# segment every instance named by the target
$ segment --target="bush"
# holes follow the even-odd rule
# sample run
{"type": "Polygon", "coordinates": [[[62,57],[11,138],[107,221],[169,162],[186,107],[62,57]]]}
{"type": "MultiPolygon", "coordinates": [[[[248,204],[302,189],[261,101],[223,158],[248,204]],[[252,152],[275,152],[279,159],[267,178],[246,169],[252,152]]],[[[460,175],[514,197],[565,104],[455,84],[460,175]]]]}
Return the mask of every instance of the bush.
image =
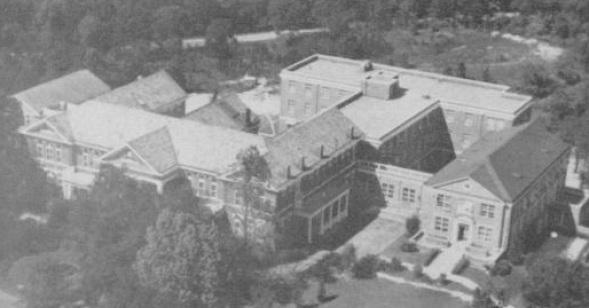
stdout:
{"type": "Polygon", "coordinates": [[[470,262],[468,259],[464,258],[462,258],[454,268],[452,271],[453,274],[460,274],[469,266],[470,262]]]}
{"type": "Polygon", "coordinates": [[[431,264],[434,259],[438,256],[441,251],[437,248],[432,250],[427,254],[424,264],[424,266],[427,266],[431,264]]]}
{"type": "Polygon", "coordinates": [[[521,251],[517,249],[512,249],[508,251],[508,256],[507,256],[510,263],[516,266],[519,266],[524,264],[525,258],[521,251]]]}
{"type": "Polygon", "coordinates": [[[394,272],[400,272],[406,270],[406,269],[402,264],[400,260],[395,257],[393,257],[390,262],[389,265],[389,269],[394,272]]]}
{"type": "Polygon", "coordinates": [[[401,246],[401,251],[406,252],[412,253],[418,251],[417,245],[413,242],[403,242],[401,246]]]}
{"type": "Polygon", "coordinates": [[[338,269],[343,270],[348,269],[352,267],[357,260],[355,247],[351,244],[346,246],[345,246],[342,252],[341,253],[341,267],[338,269]]]}
{"type": "Polygon", "coordinates": [[[420,229],[420,219],[416,216],[412,216],[408,218],[407,218],[405,223],[407,236],[410,237],[416,234],[420,229]]]}
{"type": "Polygon", "coordinates": [[[402,264],[397,258],[393,257],[390,262],[382,261],[379,265],[379,271],[383,271],[389,273],[393,273],[400,272],[406,270],[406,269],[402,264]]]}
{"type": "Polygon", "coordinates": [[[491,267],[490,274],[493,276],[499,275],[500,276],[506,276],[510,274],[512,270],[512,267],[509,261],[503,259],[498,261],[492,269],[491,267]]]}
{"type": "Polygon", "coordinates": [[[379,259],[376,255],[368,255],[363,257],[356,262],[352,268],[352,271],[355,278],[360,279],[371,279],[376,277],[376,274],[381,263],[379,259]]]}

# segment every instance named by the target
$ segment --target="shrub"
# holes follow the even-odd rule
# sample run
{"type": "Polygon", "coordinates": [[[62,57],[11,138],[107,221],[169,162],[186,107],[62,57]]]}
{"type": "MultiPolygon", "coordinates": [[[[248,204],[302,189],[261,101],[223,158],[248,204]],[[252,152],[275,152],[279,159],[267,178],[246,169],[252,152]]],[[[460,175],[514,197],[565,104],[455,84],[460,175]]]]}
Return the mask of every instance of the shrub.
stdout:
{"type": "Polygon", "coordinates": [[[412,216],[408,218],[407,218],[405,223],[407,236],[410,237],[414,235],[419,231],[420,227],[420,219],[416,216],[412,216]]]}
{"type": "Polygon", "coordinates": [[[379,258],[374,255],[368,255],[363,257],[356,262],[352,268],[352,271],[355,278],[362,279],[371,279],[376,277],[376,273],[380,264],[381,264],[379,258]]]}
{"type": "Polygon", "coordinates": [[[423,268],[421,265],[416,265],[413,270],[414,277],[419,279],[423,277],[424,277],[423,268]]]}
{"type": "Polygon", "coordinates": [[[389,269],[394,272],[400,272],[406,270],[406,269],[402,264],[400,260],[395,257],[393,257],[390,262],[389,265],[389,269]]]}
{"type": "Polygon", "coordinates": [[[340,270],[343,270],[351,268],[356,261],[357,260],[355,247],[351,244],[346,246],[345,246],[342,252],[341,253],[341,265],[340,270]]]}
{"type": "Polygon", "coordinates": [[[470,263],[468,259],[464,258],[462,258],[454,268],[452,271],[453,274],[460,274],[468,267],[470,263]]]}
{"type": "Polygon", "coordinates": [[[436,249],[431,250],[427,255],[424,264],[424,266],[426,266],[430,265],[435,258],[439,255],[440,251],[440,250],[436,248],[436,249]]]}
{"type": "Polygon", "coordinates": [[[401,251],[406,252],[412,253],[418,251],[417,245],[413,242],[403,242],[401,246],[401,251]]]}
{"type": "Polygon", "coordinates": [[[508,256],[507,256],[509,261],[512,264],[516,266],[519,266],[524,264],[525,258],[521,251],[517,249],[510,249],[512,250],[508,251],[508,256]]]}
{"type": "Polygon", "coordinates": [[[503,259],[496,262],[495,266],[491,268],[490,273],[493,276],[499,275],[500,276],[506,276],[510,274],[512,270],[512,267],[508,260],[503,259]]]}

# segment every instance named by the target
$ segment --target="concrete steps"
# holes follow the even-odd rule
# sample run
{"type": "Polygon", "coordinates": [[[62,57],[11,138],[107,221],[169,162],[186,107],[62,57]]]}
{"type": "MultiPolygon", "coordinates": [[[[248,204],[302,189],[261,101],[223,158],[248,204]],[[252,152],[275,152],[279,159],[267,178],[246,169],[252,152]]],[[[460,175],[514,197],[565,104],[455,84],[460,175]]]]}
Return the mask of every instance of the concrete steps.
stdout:
{"type": "Polygon", "coordinates": [[[433,261],[430,265],[424,268],[424,273],[434,280],[439,278],[443,273],[447,276],[452,274],[452,270],[465,255],[465,248],[458,246],[452,246],[443,250],[433,261]]]}

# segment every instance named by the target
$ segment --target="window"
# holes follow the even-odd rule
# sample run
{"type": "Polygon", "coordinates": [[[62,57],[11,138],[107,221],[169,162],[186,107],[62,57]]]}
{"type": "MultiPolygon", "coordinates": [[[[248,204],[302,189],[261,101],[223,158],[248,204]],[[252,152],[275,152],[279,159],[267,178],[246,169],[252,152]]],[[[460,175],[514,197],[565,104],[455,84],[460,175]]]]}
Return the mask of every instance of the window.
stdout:
{"type": "Polygon", "coordinates": [[[436,198],[436,205],[440,207],[449,209],[450,207],[450,196],[449,196],[442,194],[438,194],[436,198]]]}
{"type": "Polygon", "coordinates": [[[340,214],[341,212],[344,216],[347,212],[348,200],[348,194],[344,195],[340,201],[340,214]]]}
{"type": "Polygon", "coordinates": [[[312,99],[312,86],[310,85],[305,85],[305,90],[304,94],[306,102],[307,101],[311,101],[312,99]]]}
{"type": "Polygon", "coordinates": [[[199,177],[198,181],[197,190],[197,195],[200,196],[204,196],[205,194],[205,183],[204,179],[199,177]]]}
{"type": "Polygon", "coordinates": [[[469,147],[472,143],[472,139],[473,139],[471,134],[464,134],[463,136],[463,140],[462,147],[465,148],[469,147]]]}
{"type": "Polygon", "coordinates": [[[328,226],[330,221],[330,205],[323,210],[323,222],[324,226],[328,226]]]}
{"type": "Polygon", "coordinates": [[[411,202],[415,202],[415,189],[413,189],[405,187],[402,191],[402,200],[404,201],[411,202]]]}
{"type": "Polygon", "coordinates": [[[92,166],[92,150],[88,149],[83,149],[82,152],[82,165],[85,166],[89,167],[92,166]]]}
{"type": "Polygon", "coordinates": [[[480,216],[491,218],[494,218],[495,216],[495,205],[485,204],[481,204],[480,209],[480,216]]]}
{"type": "Polygon", "coordinates": [[[330,98],[330,93],[329,88],[325,87],[322,87],[320,91],[320,96],[321,100],[328,101],[330,98]]]}
{"type": "Polygon", "coordinates": [[[214,198],[217,198],[217,185],[216,180],[213,179],[211,184],[210,187],[210,196],[214,198]]]}
{"type": "Polygon", "coordinates": [[[239,205],[243,204],[242,203],[242,197],[240,189],[236,189],[234,192],[234,204],[239,205]]]}
{"type": "Polygon", "coordinates": [[[288,90],[290,94],[295,94],[296,90],[295,82],[291,81],[289,81],[288,85],[288,90]]]}
{"type": "Polygon", "coordinates": [[[295,101],[291,99],[290,98],[287,102],[287,114],[291,116],[294,116],[295,112],[295,101]]]}
{"type": "Polygon", "coordinates": [[[487,242],[491,241],[492,231],[493,231],[492,228],[483,226],[479,226],[478,229],[478,236],[479,240],[487,242]]]}
{"type": "Polygon", "coordinates": [[[313,114],[312,102],[310,101],[305,101],[304,108],[305,115],[307,115],[308,116],[313,114]]]}
{"type": "Polygon", "coordinates": [[[435,223],[434,227],[436,231],[443,232],[445,233],[448,232],[449,220],[448,218],[437,216],[435,219],[435,223]]]}
{"type": "Polygon", "coordinates": [[[56,145],[55,150],[55,160],[59,162],[63,161],[62,160],[62,150],[61,145],[56,145]]]}
{"type": "Polygon", "coordinates": [[[46,159],[51,160],[55,159],[54,158],[54,145],[52,144],[48,144],[46,148],[46,159]]]}
{"type": "Polygon", "coordinates": [[[474,124],[474,115],[472,114],[467,113],[465,116],[465,120],[464,125],[467,127],[472,127],[474,124]]]}
{"type": "Polygon", "coordinates": [[[38,157],[45,158],[45,148],[43,142],[44,141],[38,141],[36,144],[37,149],[37,153],[38,157]]]}
{"type": "Polygon", "coordinates": [[[381,188],[383,195],[386,197],[384,198],[393,199],[394,197],[394,186],[393,184],[383,183],[381,184],[381,188]]]}
{"type": "Polygon", "coordinates": [[[331,207],[332,215],[332,219],[336,219],[338,215],[339,211],[339,203],[342,201],[340,200],[339,200],[335,202],[329,207],[331,207]]]}

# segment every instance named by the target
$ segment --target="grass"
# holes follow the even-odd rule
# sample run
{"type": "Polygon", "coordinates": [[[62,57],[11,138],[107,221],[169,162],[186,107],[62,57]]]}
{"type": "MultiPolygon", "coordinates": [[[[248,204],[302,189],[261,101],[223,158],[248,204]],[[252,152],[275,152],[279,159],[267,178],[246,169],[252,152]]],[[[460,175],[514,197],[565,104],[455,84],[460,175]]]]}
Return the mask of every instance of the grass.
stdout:
{"type": "MultiPolygon", "coordinates": [[[[347,280],[341,279],[337,282],[327,286],[327,291],[329,295],[338,296],[332,301],[321,305],[320,308],[355,308],[359,307],[380,308],[400,307],[407,308],[428,308],[432,307],[443,308],[454,308],[469,307],[466,303],[445,293],[413,287],[414,286],[403,284],[399,284],[379,279],[365,280],[347,280]]],[[[311,288],[309,292],[316,292],[316,289],[311,288]]]]}

